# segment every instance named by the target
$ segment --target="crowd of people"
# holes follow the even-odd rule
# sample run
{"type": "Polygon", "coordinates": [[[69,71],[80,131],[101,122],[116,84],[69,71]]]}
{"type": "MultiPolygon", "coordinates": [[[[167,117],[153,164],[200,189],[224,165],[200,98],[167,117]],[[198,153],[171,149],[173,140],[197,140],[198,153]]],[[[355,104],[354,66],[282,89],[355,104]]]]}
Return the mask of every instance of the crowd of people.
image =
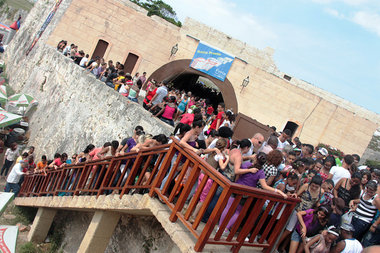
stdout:
{"type": "MultiPolygon", "coordinates": [[[[304,143],[297,137],[293,138],[290,130],[286,129],[280,133],[274,132],[266,139],[262,133],[255,134],[252,138],[233,141],[234,114],[221,103],[215,109],[203,99],[197,99],[190,93],[186,94],[173,90],[169,91],[166,82],[162,82],[156,87],[157,83],[151,82],[142,106],[163,121],[175,127],[172,136],[186,149],[193,151],[230,181],[247,186],[260,188],[280,195],[284,198],[298,197],[300,202],[289,218],[287,226],[279,241],[278,252],[361,252],[364,247],[380,244],[380,189],[379,185],[380,170],[359,165],[360,156],[356,154],[348,154],[341,158],[330,154],[326,148],[317,148],[310,144],[304,143]]],[[[68,164],[91,161],[108,157],[124,155],[129,152],[138,151],[164,144],[172,140],[162,134],[154,136],[145,133],[142,126],[136,126],[131,137],[104,143],[100,148],[90,144],[82,151],[69,157],[66,153],[54,155],[54,159],[49,161],[44,154],[38,164],[34,164],[34,147],[29,147],[18,159],[19,151],[15,142],[6,150],[1,176],[7,176],[9,168],[14,164],[7,178],[6,191],[13,191],[17,196],[24,173],[41,173],[60,168],[68,164]]],[[[193,221],[198,214],[211,188],[213,180],[209,179],[203,189],[190,220],[193,221]]],[[[207,221],[223,190],[218,188],[202,219],[203,223],[207,221]]],[[[240,203],[231,217],[223,234],[227,235],[239,216],[244,204],[240,203]]],[[[220,218],[219,225],[223,222],[235,198],[231,196],[220,218]]],[[[168,175],[173,168],[180,168],[185,162],[181,160],[179,166],[174,166],[176,155],[172,161],[171,167],[163,181],[162,187],[168,179],[168,175]]],[[[198,184],[202,181],[204,175],[200,174],[198,184]]],[[[149,178],[150,175],[148,171],[144,177],[149,178]]]]}
{"type": "MultiPolygon", "coordinates": [[[[103,58],[97,57],[90,60],[89,55],[84,53],[82,50],[78,51],[78,47],[74,44],[68,45],[67,41],[61,40],[57,46],[57,50],[66,56],[71,58],[75,63],[94,75],[108,86],[134,102],[138,103],[140,92],[146,82],[145,90],[146,94],[142,103],[145,109],[151,112],[153,116],[160,118],[164,122],[172,126],[179,121],[182,123],[187,120],[188,115],[196,108],[201,109],[202,120],[211,122],[211,116],[216,117],[216,112],[209,98],[207,99],[196,96],[190,91],[186,93],[184,90],[172,89],[167,81],[159,82],[153,79],[147,80],[145,71],[141,76],[138,72],[133,76],[129,73],[125,73],[124,69],[124,65],[117,61],[115,65],[111,59],[107,63],[103,58]]],[[[226,114],[227,120],[232,128],[235,120],[235,114],[231,110],[226,114]]]]}

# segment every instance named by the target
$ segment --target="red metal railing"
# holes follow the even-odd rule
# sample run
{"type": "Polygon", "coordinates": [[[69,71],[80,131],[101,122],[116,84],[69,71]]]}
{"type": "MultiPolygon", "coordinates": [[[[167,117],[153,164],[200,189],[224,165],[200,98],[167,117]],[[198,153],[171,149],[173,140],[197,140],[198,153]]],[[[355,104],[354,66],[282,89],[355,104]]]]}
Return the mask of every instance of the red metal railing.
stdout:
{"type": "Polygon", "coordinates": [[[106,158],[101,160],[67,166],[61,169],[48,171],[46,176],[40,174],[26,175],[19,196],[27,197],[52,195],[56,196],[71,195],[98,195],[116,193],[120,194],[120,198],[125,194],[149,192],[150,197],[157,195],[171,210],[170,221],[175,222],[178,218],[197,239],[194,249],[201,252],[206,244],[214,244],[231,245],[234,252],[238,252],[242,246],[263,247],[265,252],[270,252],[274,246],[278,237],[285,226],[289,217],[299,200],[294,198],[284,199],[279,195],[259,189],[233,183],[218,172],[193,152],[185,149],[174,139],[172,144],[163,145],[138,152],[132,152],[123,156],[106,158]],[[224,233],[227,224],[239,205],[241,210],[229,232],[224,233]],[[219,226],[219,230],[215,230],[222,214],[230,198],[234,198],[230,209],[225,211],[225,219],[219,226]],[[201,208],[196,208],[203,189],[211,185],[201,208]],[[209,217],[206,223],[200,223],[209,208],[209,217]],[[200,173],[204,174],[202,180],[198,181],[200,173]],[[216,202],[214,209],[209,206],[216,202]]]}

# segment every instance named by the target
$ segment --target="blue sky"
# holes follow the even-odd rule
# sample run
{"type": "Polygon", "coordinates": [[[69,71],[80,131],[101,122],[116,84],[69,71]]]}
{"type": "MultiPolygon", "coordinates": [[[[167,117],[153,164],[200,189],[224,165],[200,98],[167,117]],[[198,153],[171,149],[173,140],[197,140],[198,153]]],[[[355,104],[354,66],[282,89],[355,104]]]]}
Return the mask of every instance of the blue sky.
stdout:
{"type": "Polygon", "coordinates": [[[174,8],[180,21],[184,21],[186,16],[193,18],[224,32],[257,48],[262,49],[268,46],[275,49],[274,60],[281,71],[298,78],[304,80],[374,112],[380,113],[380,0],[238,0],[234,1],[222,0],[165,0],[174,8]]]}

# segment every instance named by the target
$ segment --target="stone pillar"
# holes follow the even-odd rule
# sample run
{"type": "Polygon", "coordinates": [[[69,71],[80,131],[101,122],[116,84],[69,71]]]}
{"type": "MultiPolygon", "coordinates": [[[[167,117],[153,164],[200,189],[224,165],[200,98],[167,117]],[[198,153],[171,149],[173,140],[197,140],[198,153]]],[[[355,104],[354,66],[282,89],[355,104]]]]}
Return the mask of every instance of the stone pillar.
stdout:
{"type": "Polygon", "coordinates": [[[112,212],[104,211],[96,211],[87,230],[78,250],[78,252],[87,253],[103,253],[109,243],[109,241],[120,218],[120,214],[112,212]]]}
{"type": "Polygon", "coordinates": [[[38,210],[33,222],[30,232],[28,234],[28,240],[31,241],[38,243],[44,242],[54,218],[55,215],[57,211],[58,210],[54,209],[40,207],[38,210]]]}

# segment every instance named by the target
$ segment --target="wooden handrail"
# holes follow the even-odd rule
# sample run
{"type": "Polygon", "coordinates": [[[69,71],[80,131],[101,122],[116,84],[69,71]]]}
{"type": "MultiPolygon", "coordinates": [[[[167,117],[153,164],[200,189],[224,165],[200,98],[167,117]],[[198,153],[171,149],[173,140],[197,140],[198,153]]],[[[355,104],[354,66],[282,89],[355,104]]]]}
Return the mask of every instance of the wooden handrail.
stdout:
{"type": "Polygon", "coordinates": [[[175,222],[178,218],[197,239],[194,249],[201,252],[206,244],[214,244],[231,245],[234,252],[238,252],[242,246],[263,247],[265,252],[270,252],[287,221],[299,200],[293,198],[283,199],[279,194],[260,189],[233,183],[225,177],[192,151],[184,148],[177,140],[172,139],[172,143],[126,154],[122,156],[109,157],[98,160],[68,165],[56,170],[52,169],[48,171],[46,176],[41,174],[33,174],[25,176],[19,195],[24,197],[39,196],[50,196],[79,195],[83,194],[99,196],[103,194],[109,194],[116,191],[121,198],[125,194],[149,192],[150,197],[158,196],[171,210],[170,221],[175,222]],[[223,232],[229,225],[229,231],[225,237],[223,232]],[[203,218],[205,224],[203,228],[199,227],[203,218]],[[236,222],[229,224],[232,217],[236,222]],[[225,217],[222,223],[220,217],[225,217]],[[202,195],[203,202],[199,201],[202,195]],[[216,231],[217,224],[220,230],[216,231]],[[246,237],[250,238],[247,242],[246,237]]]}

